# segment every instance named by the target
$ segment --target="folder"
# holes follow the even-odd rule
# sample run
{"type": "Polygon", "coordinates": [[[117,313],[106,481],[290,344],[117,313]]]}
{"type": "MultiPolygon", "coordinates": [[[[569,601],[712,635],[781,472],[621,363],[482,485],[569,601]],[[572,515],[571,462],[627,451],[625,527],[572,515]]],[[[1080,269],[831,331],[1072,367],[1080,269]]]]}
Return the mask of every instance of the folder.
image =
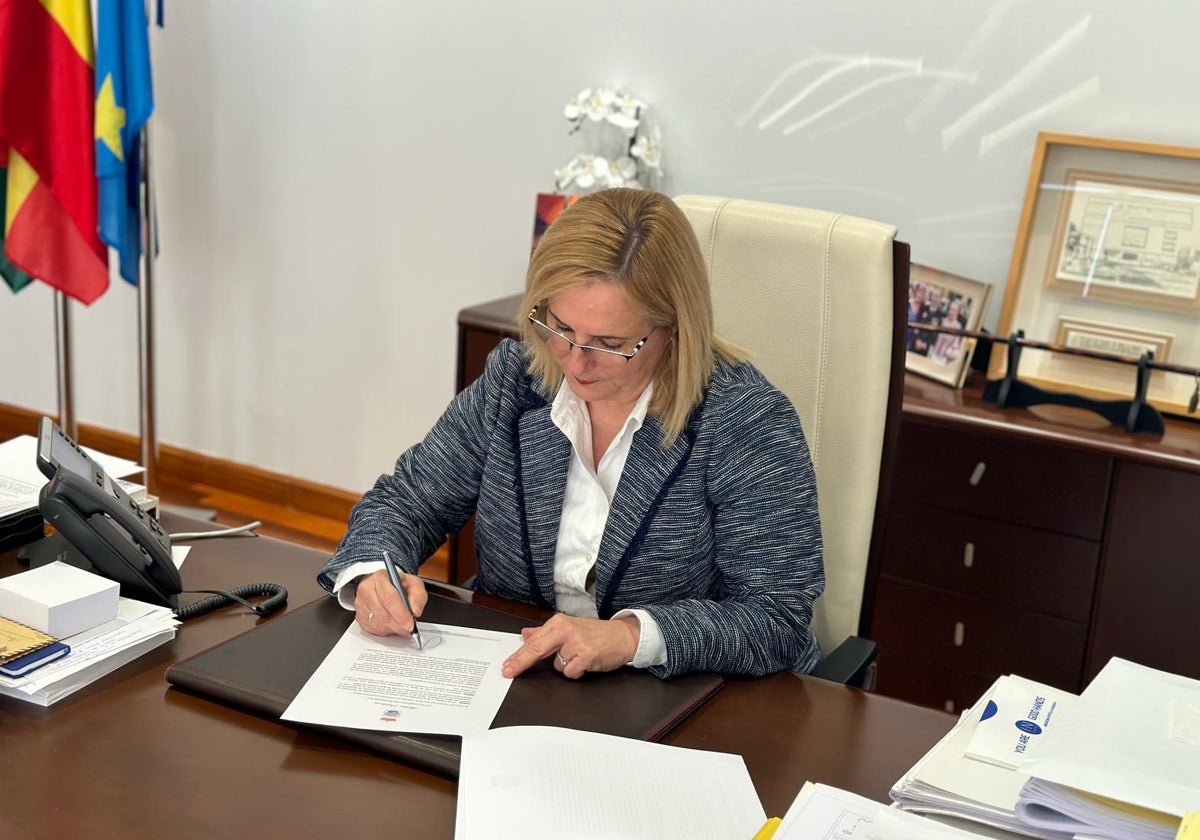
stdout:
{"type": "MultiPolygon", "coordinates": [[[[547,659],[515,679],[491,727],[526,725],[559,726],[656,742],[724,685],[720,675],[701,673],[662,680],[642,670],[627,668],[574,680],[563,678],[547,659]]],[[[353,612],[343,609],[334,598],[324,597],[170,667],[165,678],[176,687],[262,715],[278,718],[353,621],[353,612]]],[[[312,725],[316,729],[456,779],[462,742],[458,736],[406,734],[312,725]]],[[[534,623],[483,606],[457,601],[431,593],[422,621],[515,633],[534,623]]]]}

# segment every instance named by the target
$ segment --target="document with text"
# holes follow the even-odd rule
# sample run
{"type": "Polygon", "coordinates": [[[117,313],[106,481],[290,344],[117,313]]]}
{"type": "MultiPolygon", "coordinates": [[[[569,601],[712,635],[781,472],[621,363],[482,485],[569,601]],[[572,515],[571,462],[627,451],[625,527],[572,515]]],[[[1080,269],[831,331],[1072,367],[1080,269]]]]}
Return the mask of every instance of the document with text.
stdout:
{"type": "Polygon", "coordinates": [[[512,683],[500,674],[502,662],[523,644],[519,634],[418,622],[423,648],[409,637],[372,635],[353,622],[281,716],[286,721],[396,732],[461,735],[488,730],[512,683]]]}
{"type": "Polygon", "coordinates": [[[693,840],[750,840],[767,819],[741,755],[677,747],[558,727],[511,726],[463,737],[454,840],[658,840],[663,837],[693,840]]]}

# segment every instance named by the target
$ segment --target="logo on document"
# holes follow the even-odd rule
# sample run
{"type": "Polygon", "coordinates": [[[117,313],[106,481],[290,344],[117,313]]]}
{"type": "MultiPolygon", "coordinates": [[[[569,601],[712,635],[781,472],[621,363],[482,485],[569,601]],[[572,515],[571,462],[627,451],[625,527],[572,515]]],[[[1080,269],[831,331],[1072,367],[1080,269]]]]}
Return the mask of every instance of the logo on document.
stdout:
{"type": "Polygon", "coordinates": [[[1042,727],[1032,721],[1023,719],[1015,721],[1015,726],[1020,730],[1031,735],[1037,735],[1042,733],[1042,727]]]}
{"type": "Polygon", "coordinates": [[[399,710],[389,709],[381,716],[380,721],[392,723],[396,722],[400,713],[399,710]]]}

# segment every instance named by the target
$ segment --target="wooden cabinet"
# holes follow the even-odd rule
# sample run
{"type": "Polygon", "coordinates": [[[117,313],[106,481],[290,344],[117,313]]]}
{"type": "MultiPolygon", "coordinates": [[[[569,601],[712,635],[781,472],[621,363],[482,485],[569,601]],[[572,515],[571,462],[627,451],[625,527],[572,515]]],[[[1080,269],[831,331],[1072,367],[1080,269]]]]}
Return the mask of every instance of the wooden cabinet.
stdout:
{"type": "MultiPolygon", "coordinates": [[[[458,319],[458,349],[455,390],[459,393],[483,373],[487,355],[506,337],[519,337],[518,320],[521,296],[515,295],[506,298],[461,310],[458,319]]],[[[476,573],[477,567],[474,549],[474,527],[473,518],[461,531],[449,537],[448,581],[454,584],[461,584],[476,573]]]]}
{"type": "Polygon", "coordinates": [[[864,632],[880,644],[877,691],[955,712],[973,703],[999,674],[1015,673],[1078,693],[1112,655],[1200,678],[1200,636],[1186,612],[1200,579],[1200,426],[1171,417],[1164,436],[1130,435],[1077,414],[1038,414],[1022,409],[999,410],[979,398],[978,386],[956,391],[910,378],[885,534],[886,546],[864,620],[864,632]]]}
{"type": "Polygon", "coordinates": [[[1132,462],[1120,464],[1112,500],[1104,557],[1104,569],[1096,602],[1095,625],[1085,677],[1091,679],[1113,655],[1174,673],[1200,678],[1200,623],[1196,622],[1197,595],[1200,591],[1200,474],[1132,462]]]}
{"type": "Polygon", "coordinates": [[[893,677],[916,661],[963,675],[959,694],[951,683],[938,705],[954,711],[972,703],[1000,673],[1014,673],[1076,692],[1081,678],[1113,461],[1109,456],[965,428],[934,425],[908,416],[904,418],[870,634],[881,646],[877,689],[929,704],[928,694],[916,697],[892,686],[893,677]]]}

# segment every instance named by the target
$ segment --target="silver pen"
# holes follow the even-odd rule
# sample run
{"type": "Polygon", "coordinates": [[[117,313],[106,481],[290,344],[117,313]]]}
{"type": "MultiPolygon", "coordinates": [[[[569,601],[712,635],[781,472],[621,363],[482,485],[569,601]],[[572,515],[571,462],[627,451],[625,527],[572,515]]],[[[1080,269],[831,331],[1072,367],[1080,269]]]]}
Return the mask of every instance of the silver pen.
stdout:
{"type": "Polygon", "coordinates": [[[413,617],[413,626],[412,635],[418,643],[419,649],[423,651],[423,643],[418,629],[416,625],[416,616],[412,612],[411,606],[400,579],[397,569],[388,552],[386,550],[382,552],[389,577],[393,585],[399,593],[406,608],[413,617]]]}

